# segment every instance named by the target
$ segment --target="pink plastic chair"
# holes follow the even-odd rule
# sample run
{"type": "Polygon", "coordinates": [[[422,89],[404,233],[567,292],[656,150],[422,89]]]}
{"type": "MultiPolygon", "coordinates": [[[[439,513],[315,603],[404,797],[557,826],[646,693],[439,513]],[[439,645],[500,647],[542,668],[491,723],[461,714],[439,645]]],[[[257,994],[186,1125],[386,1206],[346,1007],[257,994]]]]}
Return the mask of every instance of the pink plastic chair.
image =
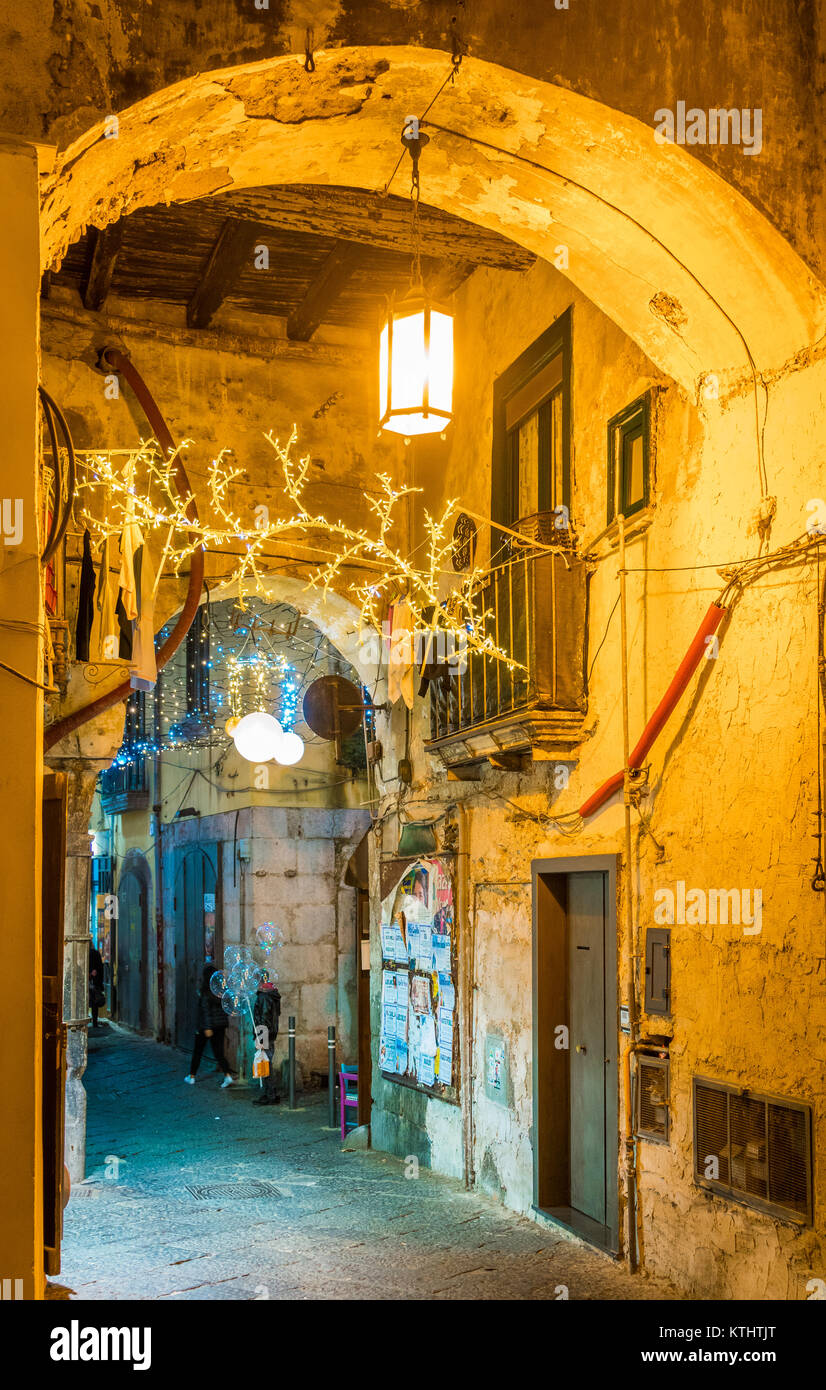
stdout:
{"type": "Polygon", "coordinates": [[[339,1074],[339,1085],[341,1128],[341,1136],[343,1140],[349,1130],[358,1127],[358,1119],[347,1119],[345,1108],[358,1108],[358,1068],[353,1065],[342,1065],[339,1074]]]}

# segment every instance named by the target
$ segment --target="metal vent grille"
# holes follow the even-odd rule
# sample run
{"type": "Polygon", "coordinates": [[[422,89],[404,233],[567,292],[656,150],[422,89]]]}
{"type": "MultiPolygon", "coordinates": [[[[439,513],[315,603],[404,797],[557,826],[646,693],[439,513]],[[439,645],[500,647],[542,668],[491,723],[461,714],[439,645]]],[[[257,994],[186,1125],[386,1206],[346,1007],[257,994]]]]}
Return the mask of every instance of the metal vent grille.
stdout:
{"type": "Polygon", "coordinates": [[[669,1137],[669,1061],[639,1054],[637,1062],[637,1137],[668,1143],[669,1137]]]}
{"type": "Polygon", "coordinates": [[[767,1212],[812,1224],[811,1108],[799,1102],[761,1094],[694,1077],[694,1176],[699,1185],[729,1195],[767,1212]]]}
{"type": "Polygon", "coordinates": [[[201,1185],[188,1185],[187,1189],[197,1200],[231,1200],[281,1197],[282,1193],[274,1184],[261,1180],[242,1181],[201,1185]]]}

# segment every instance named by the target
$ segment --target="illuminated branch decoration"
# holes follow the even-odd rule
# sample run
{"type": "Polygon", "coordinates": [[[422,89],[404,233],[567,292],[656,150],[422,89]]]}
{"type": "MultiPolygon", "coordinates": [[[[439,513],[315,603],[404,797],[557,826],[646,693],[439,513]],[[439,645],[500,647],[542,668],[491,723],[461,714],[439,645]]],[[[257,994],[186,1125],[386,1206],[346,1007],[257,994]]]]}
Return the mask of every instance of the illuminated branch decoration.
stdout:
{"type": "Polygon", "coordinates": [[[363,494],[376,526],[358,528],[309,510],[304,502],[310,456],[293,457],[298,434],[294,428],[285,446],[271,433],[266,436],[280,463],[287,514],[272,518],[266,505],[255,506],[253,520],[242,518],[231,498],[232,485],[248,484],[243,469],[231,465],[225,450],[210,462],[205,496],[197,496],[199,519],[193,522],[187,514],[192,497],[178,495],[174,473],[175,454],[165,457],[154,440],[143,444],[125,458],[104,451],[85,454],[86,474],[79,485],[90,498],[81,519],[99,538],[119,535],[130,516],[149,538],[153,532],[162,534],[156,586],[167,564],[175,575],[198,548],[222,552],[241,541],[244,554],[226,554],[235,564],[227,580],[237,581],[241,605],[247,592],[267,593],[268,549],[274,541],[299,544],[324,557],[307,577],[308,585],[326,594],[332,589],[350,599],[360,611],[362,623],[380,633],[388,605],[405,598],[415,631],[437,639],[437,649],[452,659],[473,651],[504,663],[513,671],[519,666],[490,636],[493,614],[485,606],[485,571],[475,568],[458,579],[449,563],[453,543],[449,528],[458,510],[457,501],[449,501],[439,518],[424,511],[425,537],[423,566],[402,554],[393,541],[401,501],[422,489],[395,485],[387,474],[377,475],[377,492],[363,494]]]}

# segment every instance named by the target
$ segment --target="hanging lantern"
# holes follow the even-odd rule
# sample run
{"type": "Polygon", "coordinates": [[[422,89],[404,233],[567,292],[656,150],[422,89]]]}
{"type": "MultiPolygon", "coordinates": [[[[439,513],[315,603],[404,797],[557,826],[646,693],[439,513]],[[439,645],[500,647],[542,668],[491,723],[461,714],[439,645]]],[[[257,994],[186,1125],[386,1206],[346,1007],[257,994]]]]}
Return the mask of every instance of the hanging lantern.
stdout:
{"type": "Polygon", "coordinates": [[[407,116],[400,141],[411,157],[411,232],[412,254],[410,290],[399,302],[391,297],[380,341],[380,428],[405,436],[416,436],[443,432],[452,419],[453,383],[453,317],[447,308],[434,302],[426,293],[422,278],[419,212],[420,187],[419,162],[422,151],[429,141],[416,116],[407,116]]]}
{"type": "Polygon", "coordinates": [[[452,418],[453,378],[453,318],[447,309],[430,301],[421,288],[417,286],[400,301],[391,300],[387,318],[380,337],[380,428],[406,436],[415,436],[444,431],[452,418]]]}

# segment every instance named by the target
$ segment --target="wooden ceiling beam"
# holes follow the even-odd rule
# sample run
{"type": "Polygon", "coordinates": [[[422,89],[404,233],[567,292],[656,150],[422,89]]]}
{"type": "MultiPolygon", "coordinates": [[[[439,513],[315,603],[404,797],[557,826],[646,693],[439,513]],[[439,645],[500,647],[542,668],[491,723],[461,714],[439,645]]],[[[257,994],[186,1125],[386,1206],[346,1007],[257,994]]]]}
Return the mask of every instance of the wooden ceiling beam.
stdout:
{"type": "Polygon", "coordinates": [[[230,217],[224,223],[193,293],[187,305],[186,316],[187,326],[191,328],[208,328],[224,300],[233,290],[242,271],[249,263],[252,252],[260,236],[260,226],[255,222],[230,217]]]}
{"type": "Polygon", "coordinates": [[[96,312],[102,309],[110,289],[117,258],[121,250],[125,231],[124,220],[101,229],[90,228],[89,247],[89,254],[83,279],[81,285],[81,297],[85,308],[96,312]]]}
{"type": "Polygon", "coordinates": [[[287,337],[294,341],[308,341],[326,317],[331,306],[346,288],[356,270],[365,263],[366,255],[364,246],[351,242],[344,241],[336,243],[325,259],[315,277],[310,284],[302,301],[290,314],[287,321],[287,337]]]}
{"type": "MultiPolygon", "coordinates": [[[[409,254],[411,246],[410,205],[408,199],[346,188],[296,185],[240,190],[203,200],[205,210],[224,209],[229,216],[254,218],[259,224],[283,231],[331,237],[409,254]]],[[[430,256],[519,271],[527,270],[537,260],[534,254],[503,236],[422,203],[419,214],[423,252],[430,256]]]]}

